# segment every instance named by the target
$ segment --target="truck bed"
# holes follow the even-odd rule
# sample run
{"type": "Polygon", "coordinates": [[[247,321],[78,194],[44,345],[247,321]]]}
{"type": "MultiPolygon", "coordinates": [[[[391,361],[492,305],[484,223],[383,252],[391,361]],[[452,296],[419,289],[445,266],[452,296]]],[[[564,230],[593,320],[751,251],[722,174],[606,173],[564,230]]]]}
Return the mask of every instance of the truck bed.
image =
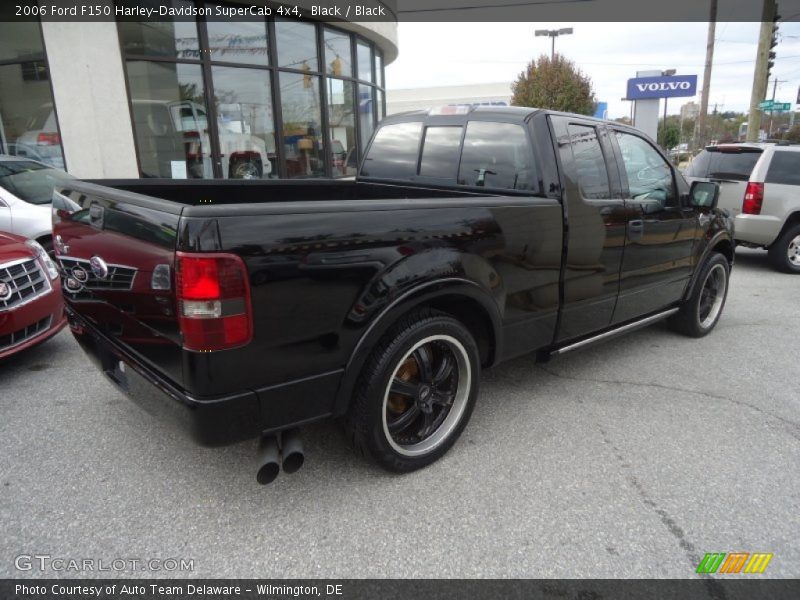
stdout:
{"type": "Polygon", "coordinates": [[[95,184],[178,203],[185,206],[247,204],[258,204],[271,202],[345,201],[382,199],[386,200],[405,199],[477,197],[484,195],[460,190],[349,180],[203,180],[139,179],[89,180],[95,184]]]}

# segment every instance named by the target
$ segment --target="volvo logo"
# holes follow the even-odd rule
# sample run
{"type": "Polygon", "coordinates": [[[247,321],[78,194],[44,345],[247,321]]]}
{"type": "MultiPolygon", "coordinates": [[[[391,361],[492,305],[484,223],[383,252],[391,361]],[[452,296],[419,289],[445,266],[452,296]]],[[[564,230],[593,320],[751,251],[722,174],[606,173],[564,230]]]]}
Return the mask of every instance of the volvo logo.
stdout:
{"type": "Polygon", "coordinates": [[[109,273],[109,269],[107,263],[103,259],[98,256],[93,256],[90,261],[90,265],[93,272],[97,278],[104,280],[108,277],[109,273]]]}
{"type": "Polygon", "coordinates": [[[72,269],[71,273],[73,278],[79,282],[79,283],[84,284],[88,281],[89,277],[88,273],[82,266],[77,266],[72,269]]]}
{"type": "Polygon", "coordinates": [[[0,282],[0,301],[4,301],[8,300],[11,296],[13,292],[10,286],[4,282],[0,282]]]}

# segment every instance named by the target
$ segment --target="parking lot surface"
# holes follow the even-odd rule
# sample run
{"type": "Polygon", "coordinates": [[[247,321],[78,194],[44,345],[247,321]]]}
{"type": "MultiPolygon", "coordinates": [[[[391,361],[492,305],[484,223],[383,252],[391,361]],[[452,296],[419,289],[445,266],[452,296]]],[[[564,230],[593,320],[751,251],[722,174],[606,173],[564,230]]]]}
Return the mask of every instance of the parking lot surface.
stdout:
{"type": "Polygon", "coordinates": [[[67,330],[46,344],[0,364],[0,577],[77,575],[66,572],[17,571],[13,562],[21,554],[71,558],[193,558],[194,572],[122,572],[118,575],[225,577],[692,577],[705,552],[773,552],[766,577],[800,577],[800,422],[798,277],[773,272],[763,251],[739,250],[726,309],[714,333],[700,340],[684,338],[659,325],[539,365],[527,356],[485,373],[478,404],[469,426],[449,454],[428,469],[405,476],[388,475],[353,454],[334,422],[305,428],[306,465],[298,474],[282,475],[267,488],[255,484],[255,441],[219,449],[201,449],[127,400],[87,361],[67,330]]]}

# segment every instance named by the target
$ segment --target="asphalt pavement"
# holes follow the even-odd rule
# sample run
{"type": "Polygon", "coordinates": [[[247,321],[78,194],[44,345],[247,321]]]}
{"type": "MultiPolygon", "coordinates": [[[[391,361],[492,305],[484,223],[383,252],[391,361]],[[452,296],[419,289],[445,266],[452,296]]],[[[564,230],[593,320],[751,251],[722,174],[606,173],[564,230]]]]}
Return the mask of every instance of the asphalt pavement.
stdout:
{"type": "Polygon", "coordinates": [[[91,576],[91,572],[17,570],[14,559],[21,555],[100,560],[165,558],[192,559],[193,572],[120,571],[118,575],[220,577],[692,577],[705,552],[773,552],[765,577],[800,577],[800,494],[799,277],[773,272],[763,251],[739,250],[725,313],[713,334],[701,340],[684,338],[659,325],[539,365],[524,357],[485,373],[476,410],[461,439],[446,457],[427,469],[405,476],[389,475],[354,455],[334,422],[305,428],[306,466],[294,475],[282,474],[267,488],[255,484],[255,441],[220,449],[201,449],[127,400],[87,361],[68,331],[0,366],[0,577],[91,576]]]}

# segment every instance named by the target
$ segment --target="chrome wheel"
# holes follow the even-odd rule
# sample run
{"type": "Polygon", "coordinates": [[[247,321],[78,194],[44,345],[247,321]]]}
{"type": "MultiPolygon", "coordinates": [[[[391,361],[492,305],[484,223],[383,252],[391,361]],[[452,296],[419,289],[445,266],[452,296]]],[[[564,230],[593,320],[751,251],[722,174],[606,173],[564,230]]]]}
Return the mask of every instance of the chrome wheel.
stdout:
{"type": "Polygon", "coordinates": [[[790,240],[787,249],[787,257],[790,263],[795,267],[800,267],[800,235],[799,235],[790,240]]]}
{"type": "Polygon", "coordinates": [[[725,298],[727,287],[727,272],[724,266],[720,264],[716,264],[708,273],[704,282],[698,304],[698,322],[703,329],[707,329],[714,324],[720,313],[725,298]]]}
{"type": "Polygon", "coordinates": [[[394,370],[384,393],[382,416],[384,434],[391,447],[400,454],[407,456],[417,456],[428,453],[441,444],[459,423],[466,407],[472,383],[472,376],[468,353],[460,341],[450,335],[434,335],[418,341],[401,359],[394,370]]]}
{"type": "Polygon", "coordinates": [[[261,176],[261,169],[259,164],[254,161],[239,161],[233,164],[231,179],[259,179],[261,176]]]}

